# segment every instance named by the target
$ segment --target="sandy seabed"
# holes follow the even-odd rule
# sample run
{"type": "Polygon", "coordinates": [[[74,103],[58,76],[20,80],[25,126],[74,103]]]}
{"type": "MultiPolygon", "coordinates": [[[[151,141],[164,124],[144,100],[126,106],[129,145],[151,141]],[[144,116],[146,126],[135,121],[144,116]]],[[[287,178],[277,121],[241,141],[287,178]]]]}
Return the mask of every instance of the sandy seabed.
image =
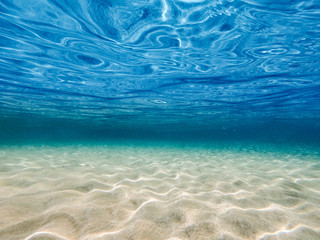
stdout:
{"type": "Polygon", "coordinates": [[[147,239],[166,239],[170,240],[195,239],[237,240],[242,239],[258,239],[262,240],[285,239],[313,240],[320,239],[320,160],[317,154],[288,154],[284,152],[265,151],[194,148],[123,146],[25,146],[21,147],[0,147],[0,239],[7,240],[23,239],[28,240],[57,240],[68,239],[72,240],[147,239]]]}

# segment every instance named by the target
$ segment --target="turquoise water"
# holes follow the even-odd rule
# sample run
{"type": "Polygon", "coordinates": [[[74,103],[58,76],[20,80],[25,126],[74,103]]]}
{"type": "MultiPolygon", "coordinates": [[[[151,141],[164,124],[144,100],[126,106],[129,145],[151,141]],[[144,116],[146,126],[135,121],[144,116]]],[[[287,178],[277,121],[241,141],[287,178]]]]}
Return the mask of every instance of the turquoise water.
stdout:
{"type": "Polygon", "coordinates": [[[315,128],[319,134],[319,56],[319,3],[315,0],[309,1],[293,0],[289,3],[285,1],[225,0],[218,1],[156,0],[121,1],[109,0],[39,0],[35,3],[23,0],[3,0],[0,4],[0,105],[1,121],[9,122],[15,130],[17,126],[28,127],[48,127],[58,124],[77,124],[84,130],[94,125],[107,130],[114,129],[122,133],[128,129],[145,129],[166,128],[165,131],[213,128],[218,130],[240,125],[252,126],[277,122],[298,122],[298,128],[315,128]]]}
{"type": "Polygon", "coordinates": [[[320,5],[317,1],[285,0],[121,0],[1,0],[0,5],[0,239],[13,240],[99,240],[119,239],[142,240],[146,239],[173,240],[199,239],[222,240],[290,240],[297,239],[320,240],[320,84],[320,5]]]}
{"type": "Polygon", "coordinates": [[[225,0],[220,1],[156,0],[123,1],[103,0],[39,0],[35,3],[23,0],[3,0],[0,4],[0,144],[42,142],[81,142],[153,140],[194,141],[238,142],[245,141],[319,145],[320,140],[319,53],[319,16],[320,7],[318,2],[294,0],[289,3],[283,1],[225,0]]]}

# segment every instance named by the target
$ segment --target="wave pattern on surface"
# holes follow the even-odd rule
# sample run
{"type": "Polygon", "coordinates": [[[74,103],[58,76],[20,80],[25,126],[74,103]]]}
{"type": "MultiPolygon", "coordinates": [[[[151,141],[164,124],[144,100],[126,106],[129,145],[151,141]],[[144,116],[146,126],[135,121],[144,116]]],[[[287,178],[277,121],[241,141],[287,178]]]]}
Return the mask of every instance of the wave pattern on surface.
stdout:
{"type": "Polygon", "coordinates": [[[62,240],[157,239],[228,239],[232,240],[257,239],[261,240],[292,239],[302,239],[315,240],[320,239],[320,177],[320,170],[317,156],[306,152],[294,155],[285,153],[224,150],[126,147],[80,147],[26,147],[22,148],[12,147],[1,150],[0,181],[0,238],[10,240],[34,240],[39,239],[62,240]]]}
{"type": "Polygon", "coordinates": [[[143,118],[178,121],[176,115],[198,119],[213,119],[213,116],[226,117],[242,115],[252,116],[299,117],[319,117],[319,71],[320,35],[319,28],[320,6],[317,0],[306,1],[294,0],[289,2],[269,0],[139,0],[135,1],[67,0],[39,0],[35,1],[15,0],[1,0],[0,7],[0,104],[2,116],[23,113],[84,119],[94,117],[98,119],[113,121],[125,121],[129,116],[134,122],[143,118]]]}

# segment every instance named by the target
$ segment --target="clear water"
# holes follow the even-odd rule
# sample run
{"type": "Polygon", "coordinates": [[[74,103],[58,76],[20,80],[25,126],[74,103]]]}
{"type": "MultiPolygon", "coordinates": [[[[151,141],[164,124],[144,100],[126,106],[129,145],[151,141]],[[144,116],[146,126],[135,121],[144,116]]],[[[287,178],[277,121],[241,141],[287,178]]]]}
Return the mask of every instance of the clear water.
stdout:
{"type": "Polygon", "coordinates": [[[50,240],[153,239],[214,239],[218,240],[261,239],[320,239],[320,172],[320,2],[316,0],[134,0],[0,0],[0,239],[50,240]]]}
{"type": "Polygon", "coordinates": [[[299,120],[320,119],[319,73],[320,65],[320,34],[319,30],[320,4],[317,0],[309,1],[240,0],[228,1],[185,0],[133,1],[89,0],[85,1],[59,0],[44,1],[2,0],[0,4],[0,70],[0,107],[2,120],[22,119],[22,125],[47,125],[46,120],[76,121],[86,126],[97,125],[104,128],[152,128],[175,125],[169,129],[199,126],[205,128],[209,126],[228,127],[232,122],[236,124],[247,122],[252,124],[282,119],[299,120]]]}

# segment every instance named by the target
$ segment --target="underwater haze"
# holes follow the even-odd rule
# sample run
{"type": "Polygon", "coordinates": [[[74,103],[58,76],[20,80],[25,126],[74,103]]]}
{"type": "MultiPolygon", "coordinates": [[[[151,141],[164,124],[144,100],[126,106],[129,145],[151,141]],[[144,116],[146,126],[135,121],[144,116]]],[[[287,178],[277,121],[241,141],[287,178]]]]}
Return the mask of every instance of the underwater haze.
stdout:
{"type": "Polygon", "coordinates": [[[283,0],[0,0],[0,239],[9,240],[293,240],[320,240],[320,0],[283,0]]]}

